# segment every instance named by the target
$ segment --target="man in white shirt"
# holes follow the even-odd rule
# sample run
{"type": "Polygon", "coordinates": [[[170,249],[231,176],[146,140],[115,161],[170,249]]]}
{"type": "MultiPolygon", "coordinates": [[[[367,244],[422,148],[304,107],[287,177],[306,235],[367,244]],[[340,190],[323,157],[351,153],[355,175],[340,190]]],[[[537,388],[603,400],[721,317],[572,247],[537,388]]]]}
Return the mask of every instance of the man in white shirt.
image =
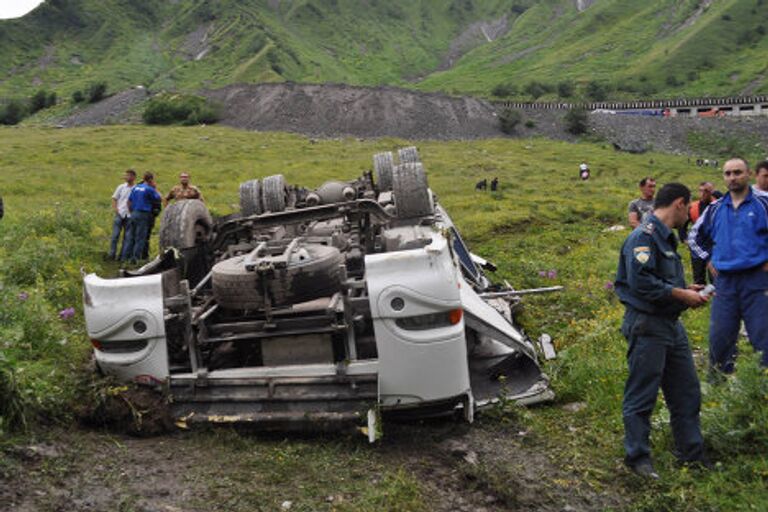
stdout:
{"type": "Polygon", "coordinates": [[[586,162],[582,162],[579,167],[579,175],[580,179],[585,181],[589,179],[590,177],[590,171],[589,167],[586,162]]]}
{"type": "Polygon", "coordinates": [[[126,246],[125,241],[130,238],[131,227],[130,222],[130,212],[128,206],[128,199],[136,181],[136,172],[132,169],[128,169],[123,176],[125,182],[117,186],[112,196],[112,208],[114,212],[113,228],[112,233],[109,253],[108,254],[109,259],[115,259],[124,260],[128,255],[123,254],[123,250],[126,246]],[[120,253],[117,253],[117,247],[121,232],[123,233],[123,240],[120,253]]]}

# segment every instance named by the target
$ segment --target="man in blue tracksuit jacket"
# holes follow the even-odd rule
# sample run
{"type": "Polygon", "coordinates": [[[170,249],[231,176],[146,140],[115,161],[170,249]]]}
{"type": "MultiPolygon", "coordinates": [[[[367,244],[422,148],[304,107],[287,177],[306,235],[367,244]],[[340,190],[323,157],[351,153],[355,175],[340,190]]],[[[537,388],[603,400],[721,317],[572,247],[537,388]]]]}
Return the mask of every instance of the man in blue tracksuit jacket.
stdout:
{"type": "Polygon", "coordinates": [[[704,286],[696,285],[686,286],[683,266],[677,251],[677,238],[673,231],[687,223],[690,191],[678,182],[664,185],[656,197],[653,213],[628,236],[622,247],[614,289],[626,309],[621,329],[629,344],[627,357],[629,372],[625,387],[623,405],[625,462],[636,474],[658,479],[651,462],[649,440],[651,415],[661,387],[669,410],[678,458],[684,462],[699,462],[706,465],[699,419],[701,398],[700,387],[685,329],[678,318],[685,309],[705,305],[708,299],[697,292],[704,286]]]}
{"type": "Polygon", "coordinates": [[[768,365],[768,197],[756,194],[750,187],[751,173],[747,162],[739,157],[726,161],[723,170],[724,178],[729,191],[724,197],[711,205],[694,226],[689,235],[689,247],[700,258],[710,260],[710,267],[715,275],[716,296],[713,302],[710,321],[710,361],[712,368],[728,373],[733,371],[740,321],[744,321],[751,342],[756,351],[762,351],[762,365],[768,365]]]}
{"type": "Polygon", "coordinates": [[[132,236],[129,245],[123,250],[130,258],[133,263],[142,259],[147,241],[150,228],[153,217],[152,210],[153,202],[160,202],[163,198],[157,190],[153,174],[149,172],[144,174],[144,181],[133,188],[128,199],[128,204],[130,212],[130,221],[132,225],[132,236]]]}

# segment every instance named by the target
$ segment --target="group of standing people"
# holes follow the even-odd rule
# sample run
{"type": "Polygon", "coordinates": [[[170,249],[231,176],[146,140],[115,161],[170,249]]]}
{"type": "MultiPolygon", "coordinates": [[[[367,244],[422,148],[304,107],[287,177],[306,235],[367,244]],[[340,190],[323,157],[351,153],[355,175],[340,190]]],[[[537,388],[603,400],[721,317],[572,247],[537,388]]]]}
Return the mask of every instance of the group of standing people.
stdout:
{"type": "MultiPolygon", "coordinates": [[[[487,190],[489,187],[489,183],[486,177],[475,184],[475,190],[487,190]]],[[[490,191],[497,191],[499,187],[499,181],[498,177],[494,177],[490,182],[490,191]]]]}
{"type": "Polygon", "coordinates": [[[668,183],[655,195],[656,181],[649,176],[640,181],[641,196],[629,204],[629,223],[635,228],[622,247],[614,289],[626,308],[621,330],[629,343],[628,358],[629,373],[625,387],[623,405],[625,462],[636,474],[658,479],[650,457],[650,419],[660,387],[666,399],[678,458],[683,463],[710,467],[704,451],[699,419],[701,392],[686,332],[678,317],[685,309],[702,307],[712,299],[709,340],[709,359],[711,372],[733,372],[740,321],[744,320],[752,346],[762,353],[762,364],[768,367],[768,162],[762,162],[756,169],[757,183],[750,187],[752,173],[745,159],[733,158],[724,163],[723,172],[727,193],[717,200],[712,183],[706,182],[699,185],[700,199],[692,204],[690,189],[679,183],[668,183]],[[692,219],[695,223],[684,240],[697,260],[693,262],[697,283],[687,285],[674,231],[683,229],[692,219]],[[716,289],[714,296],[705,286],[706,272],[701,264],[713,276],[716,289]]]}
{"type": "Polygon", "coordinates": [[[137,174],[135,170],[129,168],[123,175],[124,183],[117,186],[112,196],[112,208],[114,212],[113,227],[108,257],[133,264],[148,258],[150,237],[157,217],[168,202],[186,199],[203,199],[202,195],[197,187],[191,185],[189,173],[183,171],[179,177],[180,181],[165,197],[159,192],[153,172],[145,172],[142,181],[136,185],[137,174]],[[119,253],[118,248],[121,234],[123,239],[119,253]]]}

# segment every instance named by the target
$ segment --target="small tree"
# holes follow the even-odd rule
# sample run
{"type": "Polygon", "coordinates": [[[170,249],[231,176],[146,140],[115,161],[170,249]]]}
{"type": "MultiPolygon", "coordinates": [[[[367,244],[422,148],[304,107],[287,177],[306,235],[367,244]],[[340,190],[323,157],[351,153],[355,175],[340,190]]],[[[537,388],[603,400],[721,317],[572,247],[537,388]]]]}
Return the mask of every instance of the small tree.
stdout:
{"type": "Polygon", "coordinates": [[[524,91],[528,94],[535,100],[548,92],[551,92],[552,88],[546,84],[537,81],[533,81],[528,83],[525,87],[524,91]]]}
{"type": "Polygon", "coordinates": [[[29,101],[29,111],[32,115],[37,112],[46,108],[47,104],[48,93],[44,90],[41,89],[32,96],[29,101]]]}
{"type": "Polygon", "coordinates": [[[192,95],[161,93],[148,101],[142,116],[145,124],[179,124],[190,125],[206,123],[206,124],[215,123],[219,117],[218,106],[210,103],[205,98],[192,95]]]}
{"type": "Polygon", "coordinates": [[[572,82],[563,81],[558,83],[557,88],[558,96],[562,98],[569,98],[573,96],[574,92],[574,87],[572,82]]]}
{"type": "Polygon", "coordinates": [[[522,120],[522,115],[519,111],[514,109],[506,108],[501,113],[499,117],[500,128],[503,133],[510,134],[514,133],[517,126],[522,120]]]}
{"type": "Polygon", "coordinates": [[[107,88],[106,82],[96,82],[89,85],[87,93],[89,103],[94,103],[99,101],[104,98],[107,88]]]}
{"type": "Polygon", "coordinates": [[[24,118],[25,112],[24,106],[19,100],[11,100],[4,107],[0,108],[0,124],[9,125],[16,125],[24,118]]]}
{"type": "Polygon", "coordinates": [[[492,93],[495,96],[500,98],[513,96],[517,94],[517,86],[511,83],[503,82],[498,84],[493,88],[492,93]]]}
{"type": "Polygon", "coordinates": [[[583,108],[578,107],[569,110],[565,117],[566,130],[571,134],[578,135],[586,133],[588,128],[588,118],[587,111],[583,108]]]}
{"type": "Polygon", "coordinates": [[[608,89],[606,85],[600,82],[596,81],[590,81],[587,85],[586,93],[588,97],[594,101],[604,101],[607,97],[608,93],[608,89]]]}

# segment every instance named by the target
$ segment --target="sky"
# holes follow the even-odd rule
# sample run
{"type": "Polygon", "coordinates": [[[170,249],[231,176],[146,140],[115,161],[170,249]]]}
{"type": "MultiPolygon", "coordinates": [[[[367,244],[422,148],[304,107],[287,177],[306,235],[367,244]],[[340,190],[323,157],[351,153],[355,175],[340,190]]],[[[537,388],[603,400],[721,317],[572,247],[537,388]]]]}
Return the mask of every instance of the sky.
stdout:
{"type": "Polygon", "coordinates": [[[40,4],[44,0],[0,0],[0,19],[13,18],[19,17],[29,12],[35,7],[40,4]]]}

